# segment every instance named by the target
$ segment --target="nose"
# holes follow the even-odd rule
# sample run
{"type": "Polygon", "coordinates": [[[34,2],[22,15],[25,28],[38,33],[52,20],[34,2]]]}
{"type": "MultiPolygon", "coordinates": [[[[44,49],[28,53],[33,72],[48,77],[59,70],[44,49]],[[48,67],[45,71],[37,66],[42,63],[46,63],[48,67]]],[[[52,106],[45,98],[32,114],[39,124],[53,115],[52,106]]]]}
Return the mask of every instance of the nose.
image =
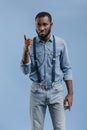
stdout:
{"type": "Polygon", "coordinates": [[[43,31],[44,30],[44,26],[40,26],[40,31],[43,31]]]}

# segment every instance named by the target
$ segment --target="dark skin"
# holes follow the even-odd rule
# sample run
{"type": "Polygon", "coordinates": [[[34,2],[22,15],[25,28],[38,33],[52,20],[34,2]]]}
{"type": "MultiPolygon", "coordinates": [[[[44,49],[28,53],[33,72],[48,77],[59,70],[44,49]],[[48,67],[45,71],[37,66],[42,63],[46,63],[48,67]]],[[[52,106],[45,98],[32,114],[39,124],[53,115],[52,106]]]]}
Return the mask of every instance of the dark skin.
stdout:
{"type": "Polygon", "coordinates": [[[50,36],[51,28],[53,24],[54,23],[50,22],[49,18],[46,16],[45,17],[41,17],[36,19],[36,31],[41,40],[44,40],[42,41],[47,42],[49,40],[50,36]]]}
{"type": "Polygon", "coordinates": [[[64,107],[66,111],[68,109],[71,110],[71,108],[73,101],[73,93],[72,80],[67,80],[65,81],[68,93],[64,100],[64,107]],[[65,104],[68,103],[68,105],[65,104]]]}
{"type": "Polygon", "coordinates": [[[28,56],[30,48],[30,47],[33,41],[32,39],[28,38],[27,39],[25,34],[24,37],[24,51],[22,60],[24,64],[28,63],[29,61],[29,54],[28,56]]]}
{"type": "MultiPolygon", "coordinates": [[[[36,22],[36,31],[40,39],[44,41],[45,43],[49,40],[50,36],[51,29],[53,24],[50,20],[48,16],[43,16],[45,17],[39,17],[41,18],[38,17],[35,22],[36,22]]],[[[72,80],[66,80],[65,83],[66,83],[67,91],[67,95],[64,100],[64,107],[66,111],[67,109],[70,110],[73,102],[73,93],[72,80]],[[69,103],[68,104],[68,105],[65,104],[69,103]]],[[[28,38],[27,39],[25,34],[24,36],[24,40],[25,44],[24,49],[23,59],[23,63],[28,63],[29,61],[29,56],[28,53],[29,55],[29,50],[33,40],[28,38]]]]}

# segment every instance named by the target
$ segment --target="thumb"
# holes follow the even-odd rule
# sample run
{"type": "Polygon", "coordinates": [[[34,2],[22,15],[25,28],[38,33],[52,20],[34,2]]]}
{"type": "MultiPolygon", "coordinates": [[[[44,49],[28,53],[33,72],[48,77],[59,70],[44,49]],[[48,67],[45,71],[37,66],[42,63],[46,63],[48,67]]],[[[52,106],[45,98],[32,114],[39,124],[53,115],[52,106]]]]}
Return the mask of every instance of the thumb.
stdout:
{"type": "Polygon", "coordinates": [[[24,39],[26,42],[27,39],[25,33],[24,35],[24,39]]]}

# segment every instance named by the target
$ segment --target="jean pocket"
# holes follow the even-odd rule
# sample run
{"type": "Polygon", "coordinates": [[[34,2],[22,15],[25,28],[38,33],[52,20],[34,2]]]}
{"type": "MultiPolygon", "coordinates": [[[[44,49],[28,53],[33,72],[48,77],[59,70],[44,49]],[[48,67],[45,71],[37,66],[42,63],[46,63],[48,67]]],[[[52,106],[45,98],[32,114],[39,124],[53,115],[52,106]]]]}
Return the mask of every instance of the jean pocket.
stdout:
{"type": "Polygon", "coordinates": [[[39,85],[33,84],[32,84],[31,88],[31,92],[34,93],[41,93],[41,87],[39,85]]]}
{"type": "Polygon", "coordinates": [[[53,87],[54,91],[61,92],[59,91],[63,91],[63,85],[61,84],[55,84],[53,87]]]}

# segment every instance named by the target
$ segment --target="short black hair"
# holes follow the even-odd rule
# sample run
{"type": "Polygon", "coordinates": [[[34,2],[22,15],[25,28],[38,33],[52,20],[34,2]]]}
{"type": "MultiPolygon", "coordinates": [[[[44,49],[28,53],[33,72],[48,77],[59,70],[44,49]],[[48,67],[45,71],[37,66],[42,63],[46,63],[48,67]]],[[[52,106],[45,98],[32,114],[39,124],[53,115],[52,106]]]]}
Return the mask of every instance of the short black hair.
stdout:
{"type": "Polygon", "coordinates": [[[46,12],[40,12],[36,15],[35,20],[38,18],[48,16],[48,17],[51,23],[52,21],[52,17],[50,13],[46,12]]]}

